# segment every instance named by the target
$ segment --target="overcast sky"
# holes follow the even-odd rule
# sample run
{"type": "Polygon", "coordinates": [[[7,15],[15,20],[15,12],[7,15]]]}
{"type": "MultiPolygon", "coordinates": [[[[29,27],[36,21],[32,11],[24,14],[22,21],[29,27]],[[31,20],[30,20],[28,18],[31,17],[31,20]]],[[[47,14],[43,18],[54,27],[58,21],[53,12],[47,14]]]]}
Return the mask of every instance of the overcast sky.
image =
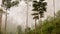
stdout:
{"type": "MultiPolygon", "coordinates": [[[[26,23],[26,16],[27,8],[27,4],[23,1],[21,1],[18,6],[19,7],[12,7],[9,11],[8,19],[10,22],[11,23],[15,23],[21,25],[25,25],[26,23]]],[[[48,16],[53,16],[53,10],[54,12],[53,4],[53,0],[46,0],[47,4],[48,2],[47,8],[47,12],[45,14],[45,18],[48,16]]],[[[27,13],[29,13],[28,17],[29,15],[28,20],[29,26],[33,25],[34,24],[34,20],[31,18],[33,18],[31,14],[32,13],[31,9],[32,11],[32,4],[31,6],[32,2],[29,2],[29,10],[28,8],[29,12],[27,13]]],[[[60,0],[55,0],[55,7],[57,12],[60,8],[60,3],[59,5],[60,1],[60,0]]],[[[1,4],[1,0],[0,1],[0,6],[1,4]]]]}

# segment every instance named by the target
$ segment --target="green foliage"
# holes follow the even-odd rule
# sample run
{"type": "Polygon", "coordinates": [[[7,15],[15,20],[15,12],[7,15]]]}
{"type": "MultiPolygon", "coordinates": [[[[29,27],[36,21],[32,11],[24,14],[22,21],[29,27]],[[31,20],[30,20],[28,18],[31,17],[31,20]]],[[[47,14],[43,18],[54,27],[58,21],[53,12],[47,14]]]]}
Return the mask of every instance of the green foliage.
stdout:
{"type": "Polygon", "coordinates": [[[11,8],[11,7],[19,4],[19,1],[15,1],[11,2],[13,0],[2,0],[2,6],[8,9],[11,8]]]}
{"type": "Polygon", "coordinates": [[[19,4],[19,1],[13,1],[11,4],[11,6],[14,6],[19,4]]]}
{"type": "Polygon", "coordinates": [[[34,17],[33,18],[35,19],[35,16],[36,18],[41,18],[44,17],[44,12],[46,12],[46,6],[47,6],[47,2],[44,2],[45,0],[39,0],[39,2],[36,1],[33,1],[33,10],[32,11],[36,11],[33,13],[34,14],[34,17]],[[36,17],[36,15],[38,16],[36,17]],[[40,17],[39,17],[40,14],[40,17]],[[36,12],[38,12],[36,13],[36,12]]]}
{"type": "Polygon", "coordinates": [[[58,13],[57,11],[56,17],[60,17],[60,10],[58,10],[58,13]]]}
{"type": "Polygon", "coordinates": [[[37,11],[31,15],[35,16],[32,18],[35,19],[39,19],[39,15],[38,17],[39,14],[37,13],[38,9],[37,4],[38,6],[38,2],[37,1],[33,1],[33,8],[35,8],[31,11],[37,11]]]}
{"type": "MultiPolygon", "coordinates": [[[[60,17],[59,14],[60,16],[60,11],[58,11],[55,18],[55,21],[53,17],[50,17],[45,20],[42,22],[42,27],[39,22],[39,24],[37,24],[37,29],[36,27],[37,34],[41,34],[41,30],[42,30],[42,34],[60,34],[60,17]],[[58,15],[59,17],[57,17],[58,15]]],[[[31,30],[30,34],[31,33],[33,33],[31,32],[35,30],[36,29],[31,30]]]]}
{"type": "Polygon", "coordinates": [[[22,34],[22,27],[19,25],[17,28],[18,34],[22,34]]]}

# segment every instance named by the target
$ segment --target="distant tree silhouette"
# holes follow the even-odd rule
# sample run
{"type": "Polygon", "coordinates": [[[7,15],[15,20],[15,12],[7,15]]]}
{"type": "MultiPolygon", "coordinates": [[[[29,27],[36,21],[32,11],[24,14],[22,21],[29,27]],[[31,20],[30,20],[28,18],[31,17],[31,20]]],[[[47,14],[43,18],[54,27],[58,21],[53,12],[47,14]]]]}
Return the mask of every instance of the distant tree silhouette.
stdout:
{"type": "Polygon", "coordinates": [[[2,5],[0,5],[6,9],[6,14],[5,25],[5,34],[6,34],[6,30],[7,22],[7,10],[14,6],[18,5],[19,1],[15,0],[17,1],[10,2],[13,0],[2,0],[2,5]]]}

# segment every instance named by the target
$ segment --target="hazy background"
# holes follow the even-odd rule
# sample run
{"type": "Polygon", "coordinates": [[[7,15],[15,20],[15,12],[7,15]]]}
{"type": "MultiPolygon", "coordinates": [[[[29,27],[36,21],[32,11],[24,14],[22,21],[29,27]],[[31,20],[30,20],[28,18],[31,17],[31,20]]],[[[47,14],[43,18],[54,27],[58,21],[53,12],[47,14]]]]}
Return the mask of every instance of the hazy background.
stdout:
{"type": "MultiPolygon", "coordinates": [[[[19,3],[18,7],[13,6],[15,7],[13,7],[9,10],[8,11],[9,15],[8,13],[8,19],[7,30],[10,29],[12,29],[8,31],[12,31],[11,30],[13,31],[15,28],[16,30],[17,25],[22,25],[20,26],[26,27],[23,25],[26,25],[26,19],[27,13],[26,15],[27,11],[27,5],[24,0],[23,0],[19,3]]],[[[46,11],[44,19],[48,16],[53,16],[54,9],[53,6],[53,0],[46,0],[47,4],[48,2],[47,9],[47,13],[46,11]]],[[[28,23],[29,27],[34,26],[34,23],[32,15],[31,16],[32,10],[31,12],[32,8],[32,2],[29,2],[29,8],[28,15],[29,13],[28,18],[28,23]]],[[[60,3],[59,5],[60,1],[60,0],[55,0],[55,11],[59,10],[60,8],[60,3]]],[[[4,26],[5,15],[3,13],[3,22],[2,20],[3,24],[2,22],[3,26],[4,26]]],[[[1,6],[1,0],[0,1],[0,8],[1,6]]]]}

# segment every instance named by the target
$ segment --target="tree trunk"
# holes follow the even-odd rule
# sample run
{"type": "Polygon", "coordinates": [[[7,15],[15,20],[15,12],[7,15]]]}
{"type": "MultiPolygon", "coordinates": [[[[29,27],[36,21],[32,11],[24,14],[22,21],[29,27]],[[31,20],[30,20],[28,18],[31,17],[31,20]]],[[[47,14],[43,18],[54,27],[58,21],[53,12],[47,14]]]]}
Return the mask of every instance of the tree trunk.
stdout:
{"type": "Polygon", "coordinates": [[[7,10],[6,8],[6,13],[5,24],[5,34],[6,34],[7,24],[7,10]]]}
{"type": "MultiPolygon", "coordinates": [[[[28,28],[28,0],[27,1],[27,11],[26,16],[27,14],[26,19],[26,28],[28,28]]],[[[26,30],[25,34],[27,34],[28,30],[26,30]]]]}
{"type": "Polygon", "coordinates": [[[0,13],[0,34],[2,34],[1,30],[2,22],[2,13],[0,13]]]}
{"type": "Polygon", "coordinates": [[[42,19],[41,18],[39,19],[40,25],[40,34],[42,34],[42,19]]]}
{"type": "Polygon", "coordinates": [[[53,0],[53,4],[54,12],[54,21],[55,19],[55,0],[53,0]]]}
{"type": "MultiPolygon", "coordinates": [[[[53,4],[54,12],[54,19],[53,23],[56,25],[55,22],[55,16],[56,18],[55,14],[56,10],[55,12],[55,0],[53,0],[53,4]]],[[[55,27],[56,27],[56,26],[55,26],[55,27]]]]}
{"type": "Polygon", "coordinates": [[[35,20],[35,34],[36,34],[36,18],[35,20]]]}

